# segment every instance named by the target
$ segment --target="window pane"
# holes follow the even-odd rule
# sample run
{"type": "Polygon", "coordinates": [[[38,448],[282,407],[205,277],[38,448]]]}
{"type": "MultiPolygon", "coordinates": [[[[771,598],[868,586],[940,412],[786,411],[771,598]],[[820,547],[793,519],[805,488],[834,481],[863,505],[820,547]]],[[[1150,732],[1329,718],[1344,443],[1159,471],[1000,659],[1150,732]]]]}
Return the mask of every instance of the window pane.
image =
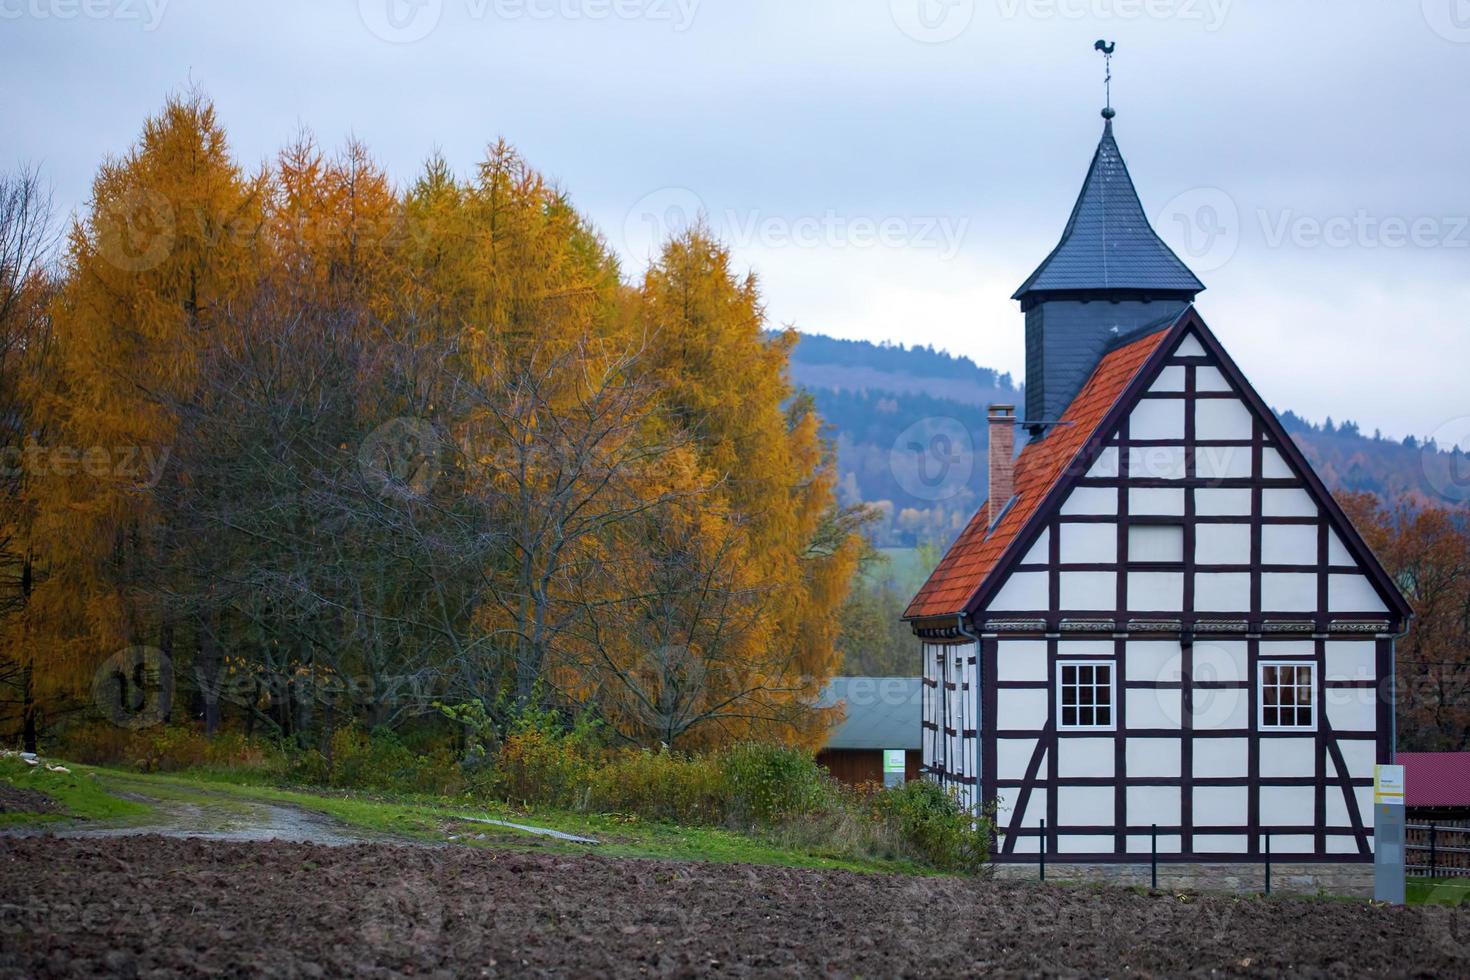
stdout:
{"type": "Polygon", "coordinates": [[[1275,685],[1277,682],[1277,668],[1271,665],[1267,665],[1262,668],[1262,683],[1266,685],[1275,685]]]}
{"type": "Polygon", "coordinates": [[[1062,720],[1064,725],[1073,726],[1077,725],[1077,709],[1074,707],[1063,707],[1062,720]]]}
{"type": "Polygon", "coordinates": [[[1279,719],[1279,709],[1269,706],[1263,709],[1263,724],[1269,726],[1274,726],[1278,725],[1279,719]]]}
{"type": "Polygon", "coordinates": [[[1111,724],[1111,718],[1110,707],[1103,706],[1096,709],[1096,717],[1098,725],[1105,726],[1111,724]]]}
{"type": "Polygon", "coordinates": [[[1110,677],[1111,667],[1104,665],[1096,666],[1096,684],[1105,686],[1110,684],[1110,677]]]}
{"type": "Polygon", "coordinates": [[[1091,686],[1080,688],[1078,692],[1079,702],[1083,705],[1092,705],[1094,702],[1094,690],[1091,686]]]}
{"type": "Polygon", "coordinates": [[[1076,705],[1077,701],[1077,691],[1075,687],[1064,687],[1062,690],[1062,702],[1064,707],[1076,705]]]}
{"type": "Polygon", "coordinates": [[[1075,684],[1077,680],[1077,669],[1075,665],[1063,665],[1061,671],[1062,682],[1064,685],[1075,684]]]}
{"type": "Polygon", "coordinates": [[[1267,686],[1263,688],[1262,693],[1265,705],[1270,706],[1275,706],[1278,702],[1278,689],[1274,686],[1267,686]]]}
{"type": "Polygon", "coordinates": [[[1299,686],[1308,687],[1312,686],[1311,668],[1307,666],[1299,666],[1296,671],[1296,681],[1299,686]]]}
{"type": "Polygon", "coordinates": [[[1079,682],[1083,684],[1093,684],[1093,668],[1090,664],[1079,667],[1079,682]]]}

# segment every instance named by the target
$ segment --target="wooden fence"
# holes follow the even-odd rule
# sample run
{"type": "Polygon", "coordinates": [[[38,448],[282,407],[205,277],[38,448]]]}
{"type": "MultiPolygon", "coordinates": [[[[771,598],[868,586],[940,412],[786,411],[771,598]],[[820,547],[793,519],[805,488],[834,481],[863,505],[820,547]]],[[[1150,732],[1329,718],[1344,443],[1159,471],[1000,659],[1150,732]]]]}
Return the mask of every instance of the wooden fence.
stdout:
{"type": "Polygon", "coordinates": [[[1406,824],[1405,845],[1406,873],[1411,876],[1448,877],[1470,877],[1470,820],[1448,820],[1440,822],[1415,822],[1406,824]]]}

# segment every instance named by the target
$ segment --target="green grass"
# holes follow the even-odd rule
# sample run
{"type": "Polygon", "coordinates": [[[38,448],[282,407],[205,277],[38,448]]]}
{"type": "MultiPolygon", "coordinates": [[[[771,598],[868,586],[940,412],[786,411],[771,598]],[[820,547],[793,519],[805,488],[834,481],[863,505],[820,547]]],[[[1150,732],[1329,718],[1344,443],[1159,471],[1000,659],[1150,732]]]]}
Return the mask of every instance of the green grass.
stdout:
{"type": "Polygon", "coordinates": [[[365,832],[422,841],[455,841],[464,845],[616,856],[756,864],[869,872],[930,873],[908,861],[879,858],[857,859],[841,853],[835,845],[801,847],[785,845],[766,837],[721,829],[652,823],[625,816],[538,809],[527,811],[448,798],[396,796],[273,787],[230,778],[232,774],[218,771],[148,774],[98,767],[75,766],[71,780],[89,789],[99,799],[143,810],[147,808],[108,796],[101,787],[135,793],[162,801],[190,803],[231,812],[254,803],[278,804],[321,813],[365,832]],[[463,821],[463,817],[495,818],[590,837],[601,842],[596,847],[560,841],[511,829],[463,821]]]}
{"type": "Polygon", "coordinates": [[[1406,904],[1412,905],[1433,904],[1437,905],[1458,906],[1470,900],[1470,877],[1446,878],[1410,877],[1406,883],[1406,904]]]}
{"type": "Polygon", "coordinates": [[[150,812],[148,806],[120,798],[106,791],[96,778],[75,766],[70,773],[51,772],[43,766],[31,766],[17,758],[0,758],[0,781],[16,787],[45,793],[63,809],[58,812],[36,813],[0,813],[0,826],[16,826],[51,823],[72,819],[79,819],[123,823],[135,821],[144,817],[150,812]]]}

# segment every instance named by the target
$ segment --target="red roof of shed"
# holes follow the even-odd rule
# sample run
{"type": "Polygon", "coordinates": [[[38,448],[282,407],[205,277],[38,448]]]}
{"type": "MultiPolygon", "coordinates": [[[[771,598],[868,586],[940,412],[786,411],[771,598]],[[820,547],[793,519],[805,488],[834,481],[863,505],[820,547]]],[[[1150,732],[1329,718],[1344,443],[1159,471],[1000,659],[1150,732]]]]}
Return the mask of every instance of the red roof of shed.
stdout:
{"type": "Polygon", "coordinates": [[[961,614],[1009,547],[1091,439],[1147,360],[1169,334],[1173,324],[1121,346],[1105,355],[1062,417],[1063,424],[1054,427],[1043,440],[1027,444],[1016,462],[1014,503],[1002,515],[993,532],[987,534],[987,507],[983,504],[912,601],[904,615],[905,620],[961,614]]]}
{"type": "Polygon", "coordinates": [[[1425,807],[1430,806],[1470,806],[1470,752],[1446,752],[1442,753],[1397,753],[1395,761],[1405,767],[1405,803],[1409,806],[1425,807]]]}

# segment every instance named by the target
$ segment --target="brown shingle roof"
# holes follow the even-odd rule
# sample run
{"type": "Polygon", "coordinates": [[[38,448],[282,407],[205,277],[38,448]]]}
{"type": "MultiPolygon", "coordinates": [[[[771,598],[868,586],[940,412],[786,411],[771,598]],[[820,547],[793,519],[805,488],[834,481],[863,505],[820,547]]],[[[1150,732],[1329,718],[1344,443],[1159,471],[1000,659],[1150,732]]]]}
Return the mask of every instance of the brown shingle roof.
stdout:
{"type": "Polygon", "coordinates": [[[1148,359],[1169,334],[1171,325],[1121,346],[1105,355],[1062,417],[1063,424],[1053,428],[1044,439],[1027,444],[1016,462],[1016,495],[1013,504],[1003,514],[993,532],[987,535],[986,508],[983,504],[908,606],[903,618],[910,620],[957,615],[964,610],[1015,539],[1020,535],[1055,486],[1095,435],[1111,410],[1148,359]]]}

